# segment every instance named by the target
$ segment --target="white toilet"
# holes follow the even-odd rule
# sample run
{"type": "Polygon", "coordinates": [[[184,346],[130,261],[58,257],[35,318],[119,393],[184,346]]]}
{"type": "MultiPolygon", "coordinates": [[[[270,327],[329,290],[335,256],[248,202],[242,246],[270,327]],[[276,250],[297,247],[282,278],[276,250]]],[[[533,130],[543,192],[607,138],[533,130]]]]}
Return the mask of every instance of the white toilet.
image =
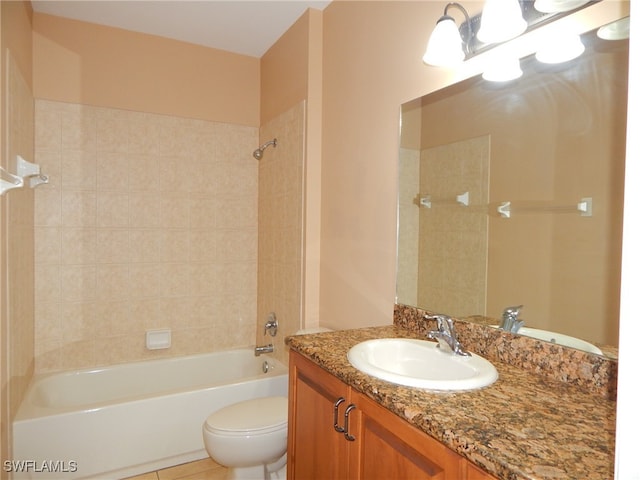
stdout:
{"type": "Polygon", "coordinates": [[[225,407],[211,414],[203,424],[203,437],[206,450],[214,461],[228,468],[227,479],[259,479],[269,480],[286,478],[287,416],[287,407],[288,401],[286,397],[265,397],[240,402],[225,407]]]}

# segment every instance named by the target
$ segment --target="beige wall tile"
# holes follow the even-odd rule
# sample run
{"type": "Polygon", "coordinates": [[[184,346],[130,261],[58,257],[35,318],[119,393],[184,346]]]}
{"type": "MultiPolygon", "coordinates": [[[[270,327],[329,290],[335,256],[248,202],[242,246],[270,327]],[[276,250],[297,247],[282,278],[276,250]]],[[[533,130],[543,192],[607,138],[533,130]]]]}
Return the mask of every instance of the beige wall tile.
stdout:
{"type": "MultiPolygon", "coordinates": [[[[274,138],[278,139],[278,147],[267,150],[259,163],[259,183],[258,228],[257,237],[259,254],[256,344],[274,343],[276,357],[286,363],[287,353],[283,340],[285,336],[295,333],[301,326],[302,299],[300,286],[301,276],[302,234],[303,230],[301,205],[303,201],[302,180],[302,170],[304,159],[304,104],[301,103],[263,126],[260,133],[261,143],[274,138]],[[263,335],[263,327],[269,312],[275,312],[280,326],[277,337],[265,339],[263,335]]],[[[244,241],[252,241],[247,235],[244,241]]]]}
{"type": "Polygon", "coordinates": [[[87,191],[65,190],[63,188],[61,198],[62,225],[70,227],[91,227],[96,225],[96,196],[95,192],[87,191]]]}
{"type": "Polygon", "coordinates": [[[143,113],[42,101],[37,102],[36,118],[39,153],[51,166],[58,183],[36,191],[36,239],[38,264],[36,270],[36,370],[43,371],[185,354],[251,344],[255,336],[257,281],[258,164],[250,155],[258,143],[257,129],[143,113]],[[149,352],[144,347],[144,329],[165,327],[174,328],[175,344],[167,351],[149,352]],[[233,326],[228,333],[220,336],[219,325],[233,326]]]}
{"type": "Polygon", "coordinates": [[[95,228],[65,228],[61,228],[61,250],[60,263],[68,265],[71,264],[81,264],[88,265],[96,263],[96,257],[97,237],[95,228]]]}
{"type": "Polygon", "coordinates": [[[61,192],[59,189],[48,189],[42,186],[35,196],[35,201],[34,222],[36,226],[58,226],[62,225],[61,192]]]}
{"type": "Polygon", "coordinates": [[[96,110],[91,107],[67,104],[63,111],[61,111],[61,146],[63,151],[68,150],[86,150],[95,152],[96,146],[96,110]]]}
{"type": "Polygon", "coordinates": [[[123,193],[129,191],[129,181],[130,175],[129,160],[125,152],[115,152],[98,150],[96,157],[96,176],[97,188],[99,191],[106,190],[113,192],[123,193]]]}
{"type": "Polygon", "coordinates": [[[35,227],[35,264],[60,264],[62,256],[62,240],[61,229],[58,227],[35,227]]]}
{"type": "Polygon", "coordinates": [[[81,150],[62,150],[61,159],[61,185],[63,189],[73,189],[96,190],[96,170],[97,164],[95,151],[81,150]]]}
{"type": "Polygon", "coordinates": [[[61,300],[68,302],[78,302],[82,301],[95,300],[96,296],[96,265],[60,265],[60,282],[61,300]]]}
{"type": "Polygon", "coordinates": [[[129,239],[129,232],[127,229],[107,228],[98,228],[96,234],[96,261],[98,264],[103,263],[128,263],[131,257],[129,239]]]}

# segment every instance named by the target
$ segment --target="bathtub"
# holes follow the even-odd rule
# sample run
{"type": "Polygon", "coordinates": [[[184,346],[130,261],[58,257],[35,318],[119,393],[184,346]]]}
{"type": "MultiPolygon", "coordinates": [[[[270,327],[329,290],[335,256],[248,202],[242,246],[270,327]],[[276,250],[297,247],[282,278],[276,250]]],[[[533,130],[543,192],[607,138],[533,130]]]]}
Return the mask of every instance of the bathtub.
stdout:
{"type": "Polygon", "coordinates": [[[265,356],[255,357],[252,349],[246,348],[185,357],[139,362],[102,368],[46,374],[34,377],[13,423],[13,453],[11,463],[4,462],[4,469],[13,471],[13,479],[83,479],[87,478],[118,479],[207,457],[202,438],[202,425],[208,415],[218,409],[241,400],[274,395],[287,396],[288,378],[286,367],[276,360],[265,356]]]}

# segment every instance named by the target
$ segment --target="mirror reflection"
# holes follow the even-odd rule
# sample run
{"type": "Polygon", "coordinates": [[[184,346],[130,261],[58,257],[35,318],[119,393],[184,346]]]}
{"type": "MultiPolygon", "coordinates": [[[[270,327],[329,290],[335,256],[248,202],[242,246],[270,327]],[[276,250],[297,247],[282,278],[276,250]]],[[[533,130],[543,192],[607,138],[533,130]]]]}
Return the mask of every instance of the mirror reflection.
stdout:
{"type": "Polygon", "coordinates": [[[560,65],[543,65],[532,57],[521,60],[523,76],[511,82],[491,83],[478,76],[402,105],[400,164],[397,302],[459,317],[478,316],[490,317],[500,323],[505,307],[522,305],[519,318],[526,327],[563,334],[600,345],[617,345],[618,329],[628,65],[628,40],[602,40],[593,32],[581,36],[586,48],[581,57],[560,65]]]}

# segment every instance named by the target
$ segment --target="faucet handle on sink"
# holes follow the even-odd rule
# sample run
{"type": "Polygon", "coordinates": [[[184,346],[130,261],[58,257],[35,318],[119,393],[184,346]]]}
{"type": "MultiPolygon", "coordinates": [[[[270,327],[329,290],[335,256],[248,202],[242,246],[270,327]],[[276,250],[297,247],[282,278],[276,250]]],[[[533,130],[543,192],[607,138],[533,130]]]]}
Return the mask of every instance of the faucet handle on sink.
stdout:
{"type": "Polygon", "coordinates": [[[455,335],[455,330],[452,319],[448,316],[443,314],[439,314],[429,315],[428,314],[423,317],[428,320],[436,320],[437,324],[437,330],[441,332],[455,335]]]}
{"type": "Polygon", "coordinates": [[[424,318],[428,320],[436,320],[437,324],[437,329],[428,332],[427,336],[428,338],[437,340],[440,348],[449,348],[453,354],[464,356],[470,356],[470,353],[464,350],[461,346],[457,338],[453,321],[449,316],[442,314],[436,314],[434,315],[425,315],[424,318]]]}

